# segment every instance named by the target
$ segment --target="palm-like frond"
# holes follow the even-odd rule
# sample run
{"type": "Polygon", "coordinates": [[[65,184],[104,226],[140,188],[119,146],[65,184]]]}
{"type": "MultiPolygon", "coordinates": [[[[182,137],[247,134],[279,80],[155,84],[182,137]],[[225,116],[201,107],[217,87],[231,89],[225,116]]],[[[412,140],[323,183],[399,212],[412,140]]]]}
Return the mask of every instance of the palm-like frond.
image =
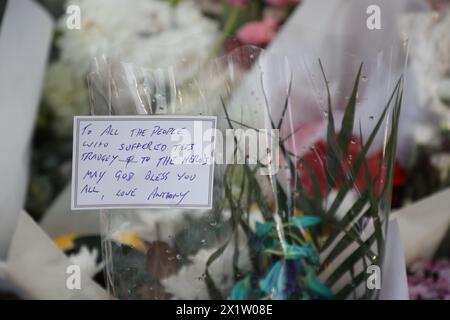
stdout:
{"type": "MultiPolygon", "coordinates": [[[[319,59],[319,63],[327,93],[327,113],[328,119],[326,140],[327,144],[326,158],[324,164],[326,191],[324,195],[313,166],[288,150],[285,144],[288,139],[280,139],[279,148],[293,182],[292,190],[286,190],[276,177],[272,177],[277,213],[270,207],[256,176],[257,168],[263,166],[260,162],[254,167],[247,164],[239,172],[241,184],[237,187],[232,177],[236,175],[233,164],[228,166],[224,178],[225,199],[231,211],[230,222],[235,233],[240,226],[247,235],[253,270],[250,274],[234,278],[239,284],[233,292],[240,297],[256,297],[265,291],[254,287],[264,278],[264,284],[269,283],[267,276],[270,274],[272,281],[274,274],[282,274],[283,269],[278,259],[276,273],[272,268],[274,264],[274,256],[288,261],[292,258],[292,252],[301,252],[306,255],[294,255],[302,266],[295,278],[301,290],[285,298],[317,297],[329,298],[330,294],[324,289],[335,287],[335,298],[345,298],[352,294],[356,298],[372,298],[377,296],[378,292],[365,289],[360,297],[354,292],[367,280],[366,268],[371,264],[382,264],[387,221],[379,209],[389,198],[395,158],[397,133],[402,99],[402,79],[400,78],[370,133],[364,142],[360,128],[360,153],[349,165],[344,158],[354,135],[357,98],[363,65],[359,66],[350,97],[344,111],[340,132],[336,133],[331,95],[323,64],[319,59]],[[371,176],[367,161],[369,150],[388,116],[391,116],[389,135],[376,176],[371,176]],[[337,213],[347,195],[355,189],[356,179],[363,172],[366,182],[363,190],[358,190],[358,198],[346,213],[337,218],[337,213]],[[263,236],[249,226],[250,204],[257,204],[265,221],[263,236]],[[313,225],[297,228],[291,222],[299,209],[305,214],[317,216],[320,221],[319,225],[313,225]],[[298,161],[302,161],[311,178],[312,192],[305,189],[298,171],[298,161]],[[324,203],[327,196],[332,189],[337,189],[337,195],[328,207],[324,203]],[[253,285],[252,295],[236,291],[245,288],[249,290],[253,285]],[[349,281],[337,287],[337,283],[347,275],[349,281]],[[282,240],[276,229],[271,227],[277,225],[281,228],[282,240]],[[281,247],[267,247],[281,242],[281,247]],[[383,182],[381,188],[377,187],[381,178],[383,182]],[[238,193],[231,191],[239,187],[238,193]],[[274,218],[279,215],[281,222],[274,218]],[[305,245],[311,246],[307,251],[305,245]]],[[[209,266],[222,254],[231,241],[232,235],[208,260],[206,271],[206,281],[212,297],[222,298],[208,271],[209,266]]],[[[289,107],[289,99],[292,83],[291,79],[287,96],[284,102],[280,120],[276,121],[270,117],[270,108],[265,101],[272,129],[280,129],[289,107]]],[[[229,127],[236,125],[243,127],[249,127],[230,118],[223,100],[222,105],[229,127]]]]}

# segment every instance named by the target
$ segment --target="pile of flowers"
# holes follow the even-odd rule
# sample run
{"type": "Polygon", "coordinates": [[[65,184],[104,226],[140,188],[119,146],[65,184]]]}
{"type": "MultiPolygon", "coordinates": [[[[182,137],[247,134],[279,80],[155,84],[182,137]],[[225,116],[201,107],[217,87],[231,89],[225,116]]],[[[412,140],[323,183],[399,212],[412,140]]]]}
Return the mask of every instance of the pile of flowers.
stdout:
{"type": "Polygon", "coordinates": [[[36,219],[42,215],[59,193],[70,180],[71,162],[72,130],[73,116],[89,114],[89,105],[86,79],[93,57],[103,54],[110,56],[120,54],[122,58],[151,68],[180,62],[177,66],[177,74],[184,79],[192,78],[203,62],[208,59],[219,37],[219,24],[216,20],[206,17],[194,1],[185,1],[175,4],[171,1],[147,0],[126,1],[118,0],[69,0],[64,3],[64,8],[74,4],[80,8],[80,29],[68,29],[66,23],[68,16],[64,14],[57,19],[52,57],[44,84],[44,92],[36,128],[30,184],[26,208],[36,219]],[[177,50],[167,50],[167,47],[176,45],[177,50]]]}
{"type": "MultiPolygon", "coordinates": [[[[36,218],[42,215],[70,179],[71,171],[72,128],[73,115],[89,114],[86,74],[89,70],[92,57],[101,53],[114,56],[120,47],[122,57],[150,68],[177,63],[177,77],[186,81],[194,77],[203,63],[213,56],[228,52],[241,45],[269,46],[291,14],[301,4],[302,0],[136,0],[132,1],[114,0],[66,0],[64,6],[78,5],[82,14],[80,30],[69,30],[66,25],[67,15],[59,16],[55,33],[54,50],[44,85],[44,93],[35,136],[29,193],[26,208],[36,218]],[[175,51],[165,49],[178,43],[175,51]]],[[[417,45],[411,48],[411,65],[418,76],[419,98],[431,115],[432,121],[414,126],[416,151],[411,163],[406,164],[396,161],[393,176],[393,206],[398,207],[450,186],[450,43],[447,30],[450,24],[449,0],[429,0],[440,13],[438,17],[430,15],[425,19],[414,17],[405,25],[418,36],[417,45]]],[[[419,258],[408,268],[408,280],[411,299],[450,299],[450,263],[447,259],[434,262],[419,258]]],[[[289,260],[286,264],[273,260],[272,268],[258,280],[249,276],[242,277],[232,290],[231,298],[262,297],[275,291],[279,294],[291,294],[296,291],[280,279],[299,266],[289,260]]],[[[326,189],[326,174],[317,163],[323,162],[327,153],[327,141],[319,141],[312,146],[303,161],[295,164],[302,184],[311,195],[314,191],[314,176],[322,195],[326,189]]],[[[382,154],[379,149],[367,156],[367,173],[362,169],[357,172],[355,184],[358,190],[365,187],[367,178],[377,176],[382,154]]],[[[307,273],[304,282],[310,287],[309,296],[329,297],[329,292],[313,277],[313,273],[307,273]]],[[[349,159],[347,166],[352,166],[361,153],[361,141],[353,137],[344,156],[349,159]]],[[[272,232],[270,223],[257,225],[256,235],[259,242],[266,244],[267,232],[272,232]]],[[[315,266],[316,252],[310,251],[305,265],[315,266]]],[[[335,195],[326,201],[333,202],[335,195]]]]}
{"type": "Polygon", "coordinates": [[[92,58],[101,54],[112,56],[120,54],[121,58],[151,68],[172,65],[176,65],[177,80],[186,81],[195,76],[203,64],[213,56],[232,49],[237,45],[250,44],[264,47],[272,40],[281,25],[300,1],[296,0],[204,0],[200,1],[184,0],[137,0],[133,1],[113,0],[66,0],[63,9],[76,4],[80,9],[80,29],[69,29],[66,24],[68,15],[64,14],[57,18],[52,59],[48,69],[44,85],[44,92],[36,130],[30,184],[26,209],[34,216],[39,218],[70,179],[73,116],[89,114],[89,107],[86,78],[92,62],[92,58]]]}

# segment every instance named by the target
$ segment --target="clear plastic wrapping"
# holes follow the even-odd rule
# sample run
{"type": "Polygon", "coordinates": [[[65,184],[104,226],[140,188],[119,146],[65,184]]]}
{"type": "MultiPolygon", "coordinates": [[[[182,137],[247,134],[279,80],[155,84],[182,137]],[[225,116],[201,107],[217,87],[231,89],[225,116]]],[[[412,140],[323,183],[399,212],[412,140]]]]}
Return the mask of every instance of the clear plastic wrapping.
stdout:
{"type": "Polygon", "coordinates": [[[218,130],[226,137],[240,130],[240,134],[228,138],[238,143],[230,148],[226,143],[215,149],[222,160],[215,164],[212,210],[176,209],[106,210],[101,212],[104,256],[106,260],[108,288],[114,297],[125,299],[285,299],[376,298],[379,292],[378,279],[370,278],[372,270],[383,272],[384,244],[388,221],[397,132],[402,94],[404,63],[403,49],[387,44],[374,53],[355,53],[341,45],[344,39],[335,38],[337,52],[301,52],[295,60],[267,53],[255,47],[241,47],[226,55],[211,60],[186,76],[185,68],[194,62],[181,59],[179,63],[150,69],[116,57],[100,57],[96,59],[88,81],[93,115],[213,115],[218,117],[218,130]],[[254,156],[252,141],[245,143],[251,132],[262,133],[259,137],[266,140],[267,152],[262,158],[254,156]]]}

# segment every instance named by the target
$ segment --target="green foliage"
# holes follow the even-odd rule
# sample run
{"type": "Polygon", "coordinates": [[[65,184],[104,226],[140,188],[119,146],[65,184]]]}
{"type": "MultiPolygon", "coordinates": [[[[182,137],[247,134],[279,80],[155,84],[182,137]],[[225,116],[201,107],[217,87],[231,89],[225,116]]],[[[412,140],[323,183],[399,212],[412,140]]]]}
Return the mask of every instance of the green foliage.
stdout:
{"type": "MultiPolygon", "coordinates": [[[[271,209],[256,177],[257,169],[262,167],[261,162],[254,166],[245,163],[239,172],[241,184],[237,187],[232,176],[236,174],[235,165],[228,165],[224,178],[225,200],[231,211],[232,236],[208,260],[206,273],[207,283],[212,297],[223,298],[216,287],[208,272],[208,268],[223,252],[240,226],[245,231],[252,262],[252,271],[237,280],[230,297],[238,299],[253,298],[312,299],[345,298],[366,279],[365,271],[355,275],[354,268],[361,260],[365,268],[371,263],[382,265],[386,219],[380,212],[380,207],[389,203],[389,197],[394,165],[402,96],[402,79],[400,78],[369,136],[364,141],[360,130],[360,152],[352,164],[347,164],[345,156],[354,134],[357,97],[363,65],[359,67],[352,91],[344,112],[340,131],[337,135],[332,105],[332,99],[322,62],[319,60],[327,95],[327,152],[324,167],[326,182],[326,194],[321,191],[317,175],[309,163],[303,162],[310,174],[312,181],[312,193],[304,189],[297,168],[298,156],[290,152],[285,143],[287,138],[279,140],[279,148],[293,181],[293,190],[285,190],[276,177],[268,177],[273,188],[277,210],[271,209]],[[375,178],[370,175],[367,160],[369,150],[384,123],[390,123],[382,160],[375,178]],[[363,190],[358,190],[358,199],[343,216],[337,217],[337,213],[347,195],[355,188],[356,178],[362,171],[367,182],[363,190]],[[257,224],[254,232],[248,223],[251,204],[256,204],[265,221],[257,224]],[[330,290],[344,275],[350,273],[352,281],[334,293],[330,290]],[[361,236],[361,229],[368,220],[373,226],[373,231],[365,237],[361,236]],[[330,191],[337,188],[337,195],[328,207],[324,204],[330,191]],[[286,281],[295,281],[295,289],[287,285],[286,281]],[[344,254],[344,259],[337,265],[334,261],[344,254]],[[329,266],[334,266],[333,272],[325,272],[329,266]],[[289,269],[294,271],[294,278],[290,279],[289,269]],[[327,252],[320,262],[319,254],[327,252]],[[349,251],[351,245],[357,248],[349,251]],[[231,192],[238,187],[238,192],[231,192]],[[342,181],[337,185],[338,178],[342,181]]],[[[280,129],[287,112],[292,81],[291,80],[279,121],[270,120],[273,129],[280,129]]],[[[234,125],[249,126],[231,119],[222,99],[223,109],[230,128],[234,125]]],[[[364,298],[375,298],[378,293],[366,291],[364,298]]],[[[270,116],[270,109],[266,102],[267,111],[270,116]]]]}

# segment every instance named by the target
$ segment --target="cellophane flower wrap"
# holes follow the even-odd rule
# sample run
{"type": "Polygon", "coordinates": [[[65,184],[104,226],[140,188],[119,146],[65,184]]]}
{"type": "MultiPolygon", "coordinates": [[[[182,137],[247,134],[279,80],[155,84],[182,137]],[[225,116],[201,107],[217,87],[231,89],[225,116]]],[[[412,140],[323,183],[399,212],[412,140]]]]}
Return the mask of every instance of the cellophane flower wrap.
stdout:
{"type": "Polygon", "coordinates": [[[92,113],[96,115],[215,115],[218,119],[218,128],[224,137],[232,133],[232,147],[227,143],[217,148],[213,192],[213,206],[211,210],[187,209],[164,209],[102,210],[103,248],[106,262],[108,288],[113,296],[124,299],[376,299],[382,283],[385,238],[389,219],[392,178],[395,161],[397,135],[403,91],[404,47],[384,43],[381,49],[367,53],[353,52],[341,44],[348,40],[337,36],[328,40],[334,51],[301,51],[294,60],[268,53],[254,47],[241,47],[228,54],[199,65],[182,57],[180,61],[150,69],[116,57],[98,57],[88,78],[92,113]],[[250,141],[253,133],[265,140],[264,150],[254,151],[255,146],[250,141]]]}

